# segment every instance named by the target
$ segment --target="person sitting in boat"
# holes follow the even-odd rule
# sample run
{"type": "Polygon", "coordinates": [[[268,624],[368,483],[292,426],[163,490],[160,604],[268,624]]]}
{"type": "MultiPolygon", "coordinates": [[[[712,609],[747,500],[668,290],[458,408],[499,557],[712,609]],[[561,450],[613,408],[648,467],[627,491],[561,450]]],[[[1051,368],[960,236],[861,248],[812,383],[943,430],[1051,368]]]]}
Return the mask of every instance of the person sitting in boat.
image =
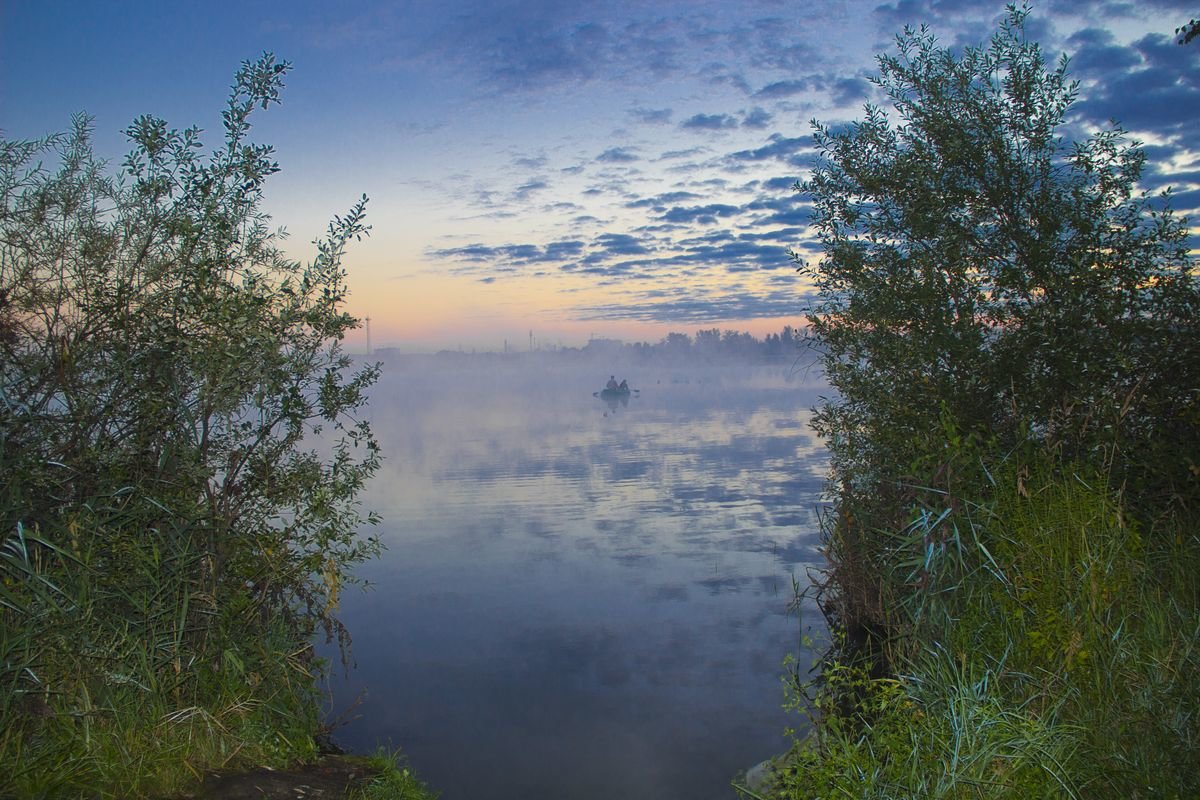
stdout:
{"type": "Polygon", "coordinates": [[[617,388],[621,391],[629,391],[629,387],[626,379],[623,379],[617,388]]]}
{"type": "Polygon", "coordinates": [[[610,375],[610,377],[606,385],[606,389],[610,390],[614,390],[618,389],[618,385],[615,380],[615,376],[610,375]]]}

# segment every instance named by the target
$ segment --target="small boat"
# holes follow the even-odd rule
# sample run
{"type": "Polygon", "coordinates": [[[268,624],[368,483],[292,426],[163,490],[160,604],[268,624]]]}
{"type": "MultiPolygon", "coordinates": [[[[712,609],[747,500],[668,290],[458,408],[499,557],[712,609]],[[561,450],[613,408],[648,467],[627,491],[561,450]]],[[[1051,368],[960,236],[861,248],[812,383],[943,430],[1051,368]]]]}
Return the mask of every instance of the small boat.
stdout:
{"type": "Polygon", "coordinates": [[[630,397],[632,390],[627,388],[623,390],[619,388],[615,389],[606,388],[595,394],[602,399],[618,399],[630,397]]]}

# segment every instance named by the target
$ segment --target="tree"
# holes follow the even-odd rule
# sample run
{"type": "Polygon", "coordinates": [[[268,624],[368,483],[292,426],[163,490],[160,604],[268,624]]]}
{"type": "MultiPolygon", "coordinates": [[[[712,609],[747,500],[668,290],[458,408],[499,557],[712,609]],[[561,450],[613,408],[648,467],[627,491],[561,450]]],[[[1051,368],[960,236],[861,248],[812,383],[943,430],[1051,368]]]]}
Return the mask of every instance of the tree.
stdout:
{"type": "Polygon", "coordinates": [[[343,217],[335,217],[309,265],[287,260],[261,206],[264,182],[278,169],[270,147],[249,140],[251,112],[277,103],[289,65],[267,54],[241,66],[223,116],[224,144],[204,158],[198,128],[178,131],[153,116],[138,117],[125,132],[133,148],[114,179],[92,152],[90,119],[77,117],[70,132],[31,142],[2,141],[0,152],[0,464],[6,485],[0,504],[4,535],[29,530],[78,554],[92,574],[121,589],[104,592],[133,626],[149,624],[139,598],[163,598],[195,654],[215,631],[244,633],[286,620],[300,643],[321,623],[332,631],[339,590],[352,579],[351,566],[379,551],[378,540],[357,535],[364,521],[355,497],[378,465],[379,453],[367,422],[355,418],[378,368],[354,370],[337,343],[359,322],[343,310],[347,292],[342,258],[349,241],[365,236],[365,196],[343,217]]]}
{"type": "Polygon", "coordinates": [[[1200,299],[1185,223],[1162,202],[1136,192],[1146,155],[1118,126],[1071,144],[1059,133],[1079,87],[1068,79],[1066,59],[1052,69],[1024,34],[1025,11],[1010,7],[1008,19],[987,48],[967,48],[957,57],[924,28],[898,36],[899,54],[880,57],[877,84],[891,99],[895,120],[883,108],[867,105],[865,118],[843,128],[815,126],[821,162],[801,189],[811,196],[824,258],[807,271],[821,294],[808,320],[828,351],[827,374],[841,396],[821,409],[817,423],[832,443],[837,478],[847,491],[872,491],[910,469],[949,419],[961,430],[1006,441],[1030,435],[1082,456],[1104,447],[1117,448],[1120,478],[1150,481],[1163,501],[1194,486],[1177,444],[1194,441],[1200,361],[1195,343],[1200,299]]]}
{"type": "Polygon", "coordinates": [[[890,109],[868,104],[862,119],[843,127],[815,124],[819,162],[801,190],[810,196],[823,256],[815,266],[799,262],[820,296],[808,314],[835,395],[818,409],[814,423],[830,445],[837,510],[831,541],[834,620],[860,631],[884,624],[888,601],[882,594],[889,533],[906,529],[921,491],[933,489],[955,509],[953,441],[985,442],[997,458],[1031,447],[1107,475],[1133,506],[1154,515],[1195,506],[1200,435],[1200,295],[1185,222],[1170,211],[1169,196],[1154,199],[1136,191],[1146,155],[1118,126],[1070,143],[1061,134],[1079,87],[1068,78],[1066,58],[1052,68],[1023,31],[1027,12],[1010,6],[1008,18],[986,47],[942,48],[928,29],[908,29],[897,39],[898,54],[880,57],[876,85],[890,98],[890,109]]]}

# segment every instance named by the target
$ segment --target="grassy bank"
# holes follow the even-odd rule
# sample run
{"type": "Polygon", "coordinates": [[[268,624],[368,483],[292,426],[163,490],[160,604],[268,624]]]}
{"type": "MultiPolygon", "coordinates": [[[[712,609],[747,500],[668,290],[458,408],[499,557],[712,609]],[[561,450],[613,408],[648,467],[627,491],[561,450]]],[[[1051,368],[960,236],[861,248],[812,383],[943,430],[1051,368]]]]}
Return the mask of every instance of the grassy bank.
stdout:
{"type": "MultiPolygon", "coordinates": [[[[888,635],[875,642],[883,651],[857,660],[845,648],[827,663],[820,683],[793,686],[794,705],[812,714],[813,730],[779,761],[775,784],[758,795],[773,798],[859,797],[1002,798],[1049,797],[1192,797],[1200,795],[1196,758],[1200,745],[1200,581],[1200,537],[1195,516],[1167,513],[1153,520],[1139,516],[1096,475],[1060,464],[1027,468],[1002,463],[987,472],[981,495],[927,491],[909,527],[890,532],[874,566],[888,578],[878,601],[886,607],[888,635]]],[[[837,548],[860,540],[852,520],[842,517],[830,535],[837,548]]]]}
{"type": "Polygon", "coordinates": [[[401,759],[394,755],[381,753],[369,758],[369,765],[377,775],[360,790],[358,796],[353,796],[348,800],[436,800],[438,795],[430,790],[401,759]]]}
{"type": "MultiPolygon", "coordinates": [[[[285,626],[264,624],[230,607],[220,608],[185,577],[187,563],[199,557],[183,543],[145,537],[121,555],[101,555],[88,548],[72,546],[69,531],[25,531],[20,525],[0,549],[0,572],[4,586],[1,635],[3,691],[0,695],[0,790],[2,796],[37,797],[170,795],[197,781],[208,768],[263,764],[277,766],[316,755],[317,707],[309,649],[285,626]]],[[[128,532],[112,527],[102,537],[112,540],[128,539],[128,532]]]]}
{"type": "MultiPolygon", "coordinates": [[[[186,546],[186,537],[143,536],[136,551],[123,551],[119,570],[92,549],[70,545],[90,538],[127,539],[127,532],[109,527],[105,537],[75,537],[62,530],[63,548],[45,531],[34,534],[20,527],[0,546],[0,765],[0,796],[19,798],[95,797],[100,798],[169,797],[195,791],[209,771],[231,772],[265,766],[281,769],[317,760],[320,727],[317,679],[322,665],[314,661],[309,640],[297,635],[296,627],[265,618],[249,601],[217,607],[186,578],[188,563],[198,556],[186,546]]],[[[429,796],[408,768],[395,768],[396,760],[382,756],[370,764],[378,777],[364,797],[415,800],[429,796]]]]}
{"type": "MultiPolygon", "coordinates": [[[[312,656],[313,622],[288,610],[269,612],[250,590],[206,591],[205,551],[184,525],[128,528],[125,521],[142,521],[134,491],[105,503],[89,503],[64,526],[28,530],[20,521],[0,544],[0,798],[112,798],[167,797],[195,791],[206,774],[269,766],[280,769],[317,760],[321,728],[318,683],[324,666],[312,656]]],[[[372,765],[379,777],[366,797],[425,798],[410,769],[389,769],[390,759],[372,765]]]]}

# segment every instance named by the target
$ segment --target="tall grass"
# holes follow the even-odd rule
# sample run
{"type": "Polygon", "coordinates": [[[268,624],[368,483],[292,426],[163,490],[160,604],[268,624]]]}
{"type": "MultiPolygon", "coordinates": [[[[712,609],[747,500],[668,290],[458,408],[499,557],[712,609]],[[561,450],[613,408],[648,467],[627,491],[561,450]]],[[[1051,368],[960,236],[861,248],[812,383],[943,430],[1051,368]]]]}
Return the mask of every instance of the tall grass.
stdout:
{"type": "Polygon", "coordinates": [[[381,750],[366,760],[376,773],[376,777],[359,790],[352,794],[349,800],[436,800],[438,794],[421,781],[398,752],[392,753],[381,750]]]}
{"type": "Polygon", "coordinates": [[[314,665],[307,641],[282,620],[265,620],[242,613],[232,601],[221,607],[202,588],[203,562],[183,527],[140,531],[137,540],[118,523],[93,521],[87,532],[70,526],[52,533],[16,527],[0,548],[0,796],[25,798],[87,796],[120,798],[171,794],[197,782],[206,769],[247,764],[279,765],[314,756],[317,729],[314,665]]]}
{"type": "Polygon", "coordinates": [[[882,644],[892,674],[884,678],[861,663],[832,660],[818,686],[794,686],[793,703],[813,715],[813,730],[781,760],[774,785],[756,795],[776,797],[1087,798],[1200,797],[1200,680],[1200,522],[1181,508],[1146,521],[1097,474],[1046,458],[1012,460],[989,469],[974,450],[970,480],[915,492],[910,523],[895,531],[872,531],[876,574],[884,577],[880,592],[891,636],[882,644]],[[974,497],[958,491],[974,485],[974,497]]]}

